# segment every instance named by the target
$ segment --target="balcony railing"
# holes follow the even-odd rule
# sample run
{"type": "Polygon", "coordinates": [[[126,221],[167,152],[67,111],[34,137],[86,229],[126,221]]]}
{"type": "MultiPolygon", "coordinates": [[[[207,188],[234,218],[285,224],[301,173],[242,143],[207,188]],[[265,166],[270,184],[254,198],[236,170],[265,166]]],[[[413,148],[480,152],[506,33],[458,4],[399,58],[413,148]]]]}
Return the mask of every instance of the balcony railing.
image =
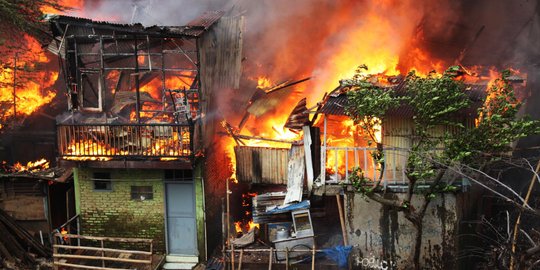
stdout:
{"type": "Polygon", "coordinates": [[[386,187],[388,184],[397,185],[406,185],[408,182],[405,173],[408,151],[396,148],[386,148],[383,150],[384,156],[384,167],[374,161],[372,154],[376,149],[375,147],[340,147],[322,146],[321,178],[328,182],[338,182],[349,183],[349,175],[354,167],[359,167],[364,171],[364,176],[376,181],[379,179],[382,172],[382,185],[386,187]]]}
{"type": "Polygon", "coordinates": [[[59,124],[57,128],[58,151],[61,158],[71,160],[108,160],[118,158],[134,158],[153,159],[157,158],[162,160],[173,159],[191,156],[192,150],[191,143],[190,126],[186,125],[166,124],[59,124]]]}

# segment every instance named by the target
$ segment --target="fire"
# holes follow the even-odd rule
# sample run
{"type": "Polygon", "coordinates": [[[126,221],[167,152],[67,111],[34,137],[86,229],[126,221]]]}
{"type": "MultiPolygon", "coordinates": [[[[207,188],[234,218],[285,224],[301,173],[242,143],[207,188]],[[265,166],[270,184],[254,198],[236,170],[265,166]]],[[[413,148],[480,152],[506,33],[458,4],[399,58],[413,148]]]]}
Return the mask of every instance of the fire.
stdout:
{"type": "Polygon", "coordinates": [[[25,42],[22,49],[12,57],[4,56],[8,65],[0,69],[0,103],[12,105],[2,110],[0,121],[4,122],[16,117],[25,116],[30,115],[44,105],[50,103],[56,94],[48,89],[56,82],[58,76],[58,72],[50,71],[43,71],[42,66],[48,64],[50,60],[36,40],[25,34],[23,39],[25,42]],[[16,63],[16,71],[14,68],[16,63]]]}
{"type": "Polygon", "coordinates": [[[235,229],[237,233],[243,233],[242,226],[242,222],[240,221],[238,221],[234,223],[235,225],[235,229]]]}
{"type": "MultiPolygon", "coordinates": [[[[376,143],[382,143],[382,129],[380,121],[375,120],[373,134],[375,141],[369,144],[370,136],[367,134],[350,119],[346,117],[331,117],[328,122],[327,145],[331,147],[340,147],[342,148],[356,146],[364,147],[375,150],[376,143]]],[[[371,155],[368,152],[365,156],[363,152],[357,154],[353,151],[337,150],[333,150],[326,153],[326,171],[328,175],[334,175],[336,172],[335,168],[337,167],[337,173],[339,177],[344,177],[346,171],[351,172],[355,165],[353,161],[357,160],[362,166],[367,163],[366,176],[373,178],[376,166],[371,155]]]]}
{"type": "Polygon", "coordinates": [[[13,165],[13,170],[17,172],[34,172],[48,169],[50,165],[49,161],[45,160],[47,159],[42,158],[42,159],[33,162],[29,161],[25,166],[18,162],[13,165]]]}
{"type": "Polygon", "coordinates": [[[191,150],[186,146],[190,144],[190,135],[187,131],[179,135],[179,132],[173,131],[170,137],[153,137],[150,130],[143,129],[141,133],[141,137],[137,140],[135,145],[127,144],[127,149],[118,149],[103,141],[90,139],[80,140],[71,140],[67,147],[64,159],[80,161],[107,161],[112,159],[111,156],[126,156],[135,154],[149,156],[166,156],[159,159],[163,161],[168,161],[177,160],[176,156],[189,156],[191,150]]]}
{"type": "MultiPolygon", "coordinates": [[[[83,6],[84,4],[84,0],[60,0],[55,2],[59,5],[73,9],[80,11],[82,11],[83,6]]],[[[40,9],[42,13],[47,14],[57,14],[64,13],[48,5],[44,5],[40,9]]]]}
{"type": "Polygon", "coordinates": [[[260,225],[256,223],[255,223],[251,220],[246,223],[244,223],[241,221],[234,222],[235,228],[235,232],[236,230],[237,234],[241,234],[247,232],[248,232],[255,228],[259,229],[260,227],[260,225]]]}
{"type": "Polygon", "coordinates": [[[262,89],[267,89],[271,87],[272,87],[273,83],[271,82],[269,78],[262,76],[257,79],[257,88],[262,89]]]}
{"type": "MultiPolygon", "coordinates": [[[[171,94],[174,90],[174,96],[181,99],[175,98],[175,102],[185,102],[184,98],[184,90],[189,90],[193,81],[191,72],[183,72],[174,77],[170,76],[165,79],[165,83],[163,83],[162,78],[158,76],[153,79],[139,88],[140,92],[146,92],[157,102],[145,102],[142,106],[141,118],[146,119],[152,119],[152,120],[166,123],[170,123],[174,121],[173,115],[163,114],[158,113],[163,110],[164,104],[161,102],[165,101],[165,105],[172,105],[171,94]],[[163,90],[172,90],[171,92],[165,91],[163,90]]],[[[133,110],[130,114],[130,119],[132,122],[136,120],[136,112],[133,110]]],[[[114,82],[118,75],[114,74],[107,77],[107,79],[114,82]]],[[[145,56],[139,56],[139,61],[145,61],[145,56]]],[[[192,109],[192,114],[194,108],[189,108],[192,109]]]]}

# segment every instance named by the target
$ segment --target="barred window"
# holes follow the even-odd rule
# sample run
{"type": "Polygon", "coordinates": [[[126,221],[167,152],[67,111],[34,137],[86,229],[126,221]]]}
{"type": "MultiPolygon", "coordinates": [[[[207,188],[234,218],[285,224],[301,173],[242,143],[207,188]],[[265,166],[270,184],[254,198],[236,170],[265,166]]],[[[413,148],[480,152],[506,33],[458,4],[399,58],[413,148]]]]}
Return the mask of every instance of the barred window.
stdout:
{"type": "Polygon", "coordinates": [[[153,198],[153,190],[152,186],[131,186],[131,199],[134,200],[138,200],[142,201],[147,200],[152,200],[153,198]]]}
{"type": "Polygon", "coordinates": [[[112,191],[112,183],[110,179],[111,179],[110,173],[96,172],[97,173],[93,173],[93,187],[95,191],[112,191]]]}

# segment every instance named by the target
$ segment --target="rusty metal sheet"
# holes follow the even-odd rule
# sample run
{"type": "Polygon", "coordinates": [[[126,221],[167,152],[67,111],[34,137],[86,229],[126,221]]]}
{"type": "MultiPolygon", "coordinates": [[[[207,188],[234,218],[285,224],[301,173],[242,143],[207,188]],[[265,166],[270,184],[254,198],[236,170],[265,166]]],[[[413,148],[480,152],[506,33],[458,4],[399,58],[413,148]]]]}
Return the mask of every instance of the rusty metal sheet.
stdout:
{"type": "Polygon", "coordinates": [[[204,13],[200,16],[184,26],[158,26],[144,27],[140,24],[120,24],[111,22],[95,21],[86,18],[74,17],[62,15],[56,15],[50,16],[46,19],[51,23],[51,30],[54,36],[63,36],[63,32],[67,29],[70,35],[85,36],[91,35],[110,34],[120,35],[125,34],[135,34],[161,36],[173,36],[198,37],[207,30],[224,15],[224,11],[210,11],[204,13]]]}
{"type": "Polygon", "coordinates": [[[283,148],[251,147],[245,146],[235,146],[236,168],[237,179],[241,182],[256,184],[272,184],[283,185],[287,184],[287,172],[289,156],[289,149],[283,148]]]}
{"type": "MultiPolygon", "coordinates": [[[[471,106],[462,110],[458,114],[461,116],[476,117],[478,108],[483,105],[483,99],[485,98],[487,85],[481,84],[467,84],[464,91],[467,95],[472,104],[471,106]]],[[[346,116],[347,96],[346,91],[341,87],[334,91],[335,95],[331,94],[330,96],[319,111],[319,113],[330,115],[342,115],[346,116]]],[[[403,105],[397,108],[389,110],[388,116],[413,117],[414,113],[414,107],[403,105]]],[[[392,88],[398,96],[403,96],[407,94],[407,90],[405,80],[401,78],[392,88]]]]}
{"type": "Polygon", "coordinates": [[[207,11],[197,18],[188,23],[185,28],[183,32],[186,35],[194,36],[198,36],[201,34],[219,20],[225,13],[224,11],[207,11]]]}
{"type": "Polygon", "coordinates": [[[306,98],[302,98],[297,104],[289,116],[284,126],[285,127],[291,129],[300,130],[305,126],[309,125],[310,121],[309,120],[309,114],[305,113],[307,112],[307,107],[306,98]]]}

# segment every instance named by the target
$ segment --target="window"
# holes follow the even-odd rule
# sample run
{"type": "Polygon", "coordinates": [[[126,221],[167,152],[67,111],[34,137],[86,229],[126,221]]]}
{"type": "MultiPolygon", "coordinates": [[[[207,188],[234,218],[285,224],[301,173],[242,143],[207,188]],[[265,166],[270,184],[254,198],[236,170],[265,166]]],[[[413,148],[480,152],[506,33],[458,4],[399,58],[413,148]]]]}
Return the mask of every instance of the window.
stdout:
{"type": "Polygon", "coordinates": [[[164,176],[165,180],[167,180],[172,181],[170,180],[177,181],[192,181],[193,179],[193,175],[191,170],[165,170],[165,174],[164,176]]]}
{"type": "Polygon", "coordinates": [[[98,172],[94,173],[93,174],[93,187],[95,191],[112,191],[112,185],[110,173],[98,172]]]}
{"type": "Polygon", "coordinates": [[[153,198],[153,190],[152,186],[131,186],[131,199],[134,200],[138,200],[142,201],[147,200],[152,200],[153,198]]]}

